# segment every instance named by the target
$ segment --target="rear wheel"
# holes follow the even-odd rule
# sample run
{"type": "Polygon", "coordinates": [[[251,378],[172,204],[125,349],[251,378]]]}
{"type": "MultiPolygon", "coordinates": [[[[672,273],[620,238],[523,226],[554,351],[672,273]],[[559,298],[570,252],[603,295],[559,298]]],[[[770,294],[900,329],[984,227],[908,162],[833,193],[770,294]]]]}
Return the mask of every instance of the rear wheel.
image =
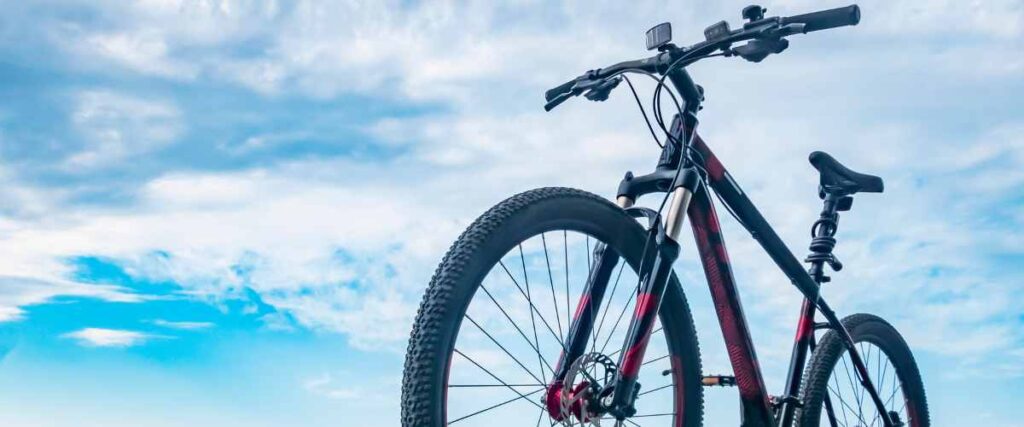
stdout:
{"type": "MultiPolygon", "coordinates": [[[[881,318],[868,314],[856,314],[843,319],[843,324],[849,332],[888,413],[895,414],[901,424],[912,427],[928,427],[930,423],[924,388],[916,363],[907,344],[895,329],[881,318]]],[[[854,366],[840,336],[833,331],[825,335],[816,349],[804,379],[802,398],[804,405],[797,417],[799,426],[883,426],[881,416],[866,389],[859,383],[854,366]]]]}
{"type": "MultiPolygon", "coordinates": [[[[420,307],[409,343],[402,389],[402,426],[477,425],[492,427],[510,425],[581,425],[579,418],[551,419],[544,399],[589,273],[592,253],[596,245],[606,245],[626,259],[615,268],[594,321],[585,356],[571,363],[584,367],[577,377],[593,379],[610,361],[617,361],[636,298],[638,269],[645,242],[645,230],[620,208],[593,194],[567,188],[545,188],[522,193],[499,204],[477,219],[457,240],[438,267],[420,307]]],[[[673,275],[659,313],[640,378],[642,386],[636,406],[639,412],[624,425],[699,427],[702,415],[701,369],[698,346],[690,310],[677,280],[673,275]]]]}

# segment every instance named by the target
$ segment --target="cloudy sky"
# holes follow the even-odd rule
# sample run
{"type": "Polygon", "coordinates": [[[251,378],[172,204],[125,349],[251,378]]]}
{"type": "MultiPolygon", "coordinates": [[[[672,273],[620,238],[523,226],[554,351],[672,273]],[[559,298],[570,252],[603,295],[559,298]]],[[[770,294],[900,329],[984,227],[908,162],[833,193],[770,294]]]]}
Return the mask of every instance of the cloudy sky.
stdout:
{"type": "MultiPolygon", "coordinates": [[[[403,353],[415,309],[435,264],[457,234],[487,207],[516,192],[544,185],[572,186],[611,196],[624,170],[647,171],[658,154],[627,91],[619,91],[606,103],[571,102],[549,114],[541,110],[543,91],[588,69],[643,56],[643,30],[669,20],[679,43],[699,41],[705,26],[725,18],[736,24],[745,1],[601,2],[586,1],[434,2],[383,1],[47,0],[0,6],[0,423],[7,425],[156,426],[396,425],[403,353]]],[[[825,149],[842,161],[886,178],[886,194],[860,196],[844,220],[838,253],[847,267],[824,292],[839,312],[871,311],[889,319],[908,337],[922,368],[936,425],[1024,425],[1020,391],[1024,389],[1024,71],[1024,5],[1018,0],[956,1],[864,1],[861,26],[793,38],[789,51],[758,64],[718,59],[691,68],[708,93],[700,131],[796,253],[803,253],[818,205],[808,152],[825,149]]],[[[780,391],[798,304],[796,291],[735,225],[724,219],[737,276],[770,389],[780,391]]],[[[708,373],[729,371],[702,273],[686,252],[677,267],[694,309],[708,373]]],[[[708,426],[736,425],[736,396],[729,390],[708,390],[708,426]]],[[[833,1],[778,0],[766,4],[770,14],[794,14],[847,4],[833,1]]]]}

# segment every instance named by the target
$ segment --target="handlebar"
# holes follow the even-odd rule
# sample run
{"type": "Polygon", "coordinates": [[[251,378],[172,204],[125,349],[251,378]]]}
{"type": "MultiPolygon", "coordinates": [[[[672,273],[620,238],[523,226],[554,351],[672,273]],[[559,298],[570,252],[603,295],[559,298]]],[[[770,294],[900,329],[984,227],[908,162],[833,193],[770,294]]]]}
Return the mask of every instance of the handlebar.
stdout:
{"type": "Polygon", "coordinates": [[[637,71],[653,73],[658,71],[659,66],[667,66],[671,59],[667,52],[645,59],[621,62],[611,66],[589,71],[578,77],[549,90],[545,92],[545,99],[550,102],[563,95],[573,92],[578,95],[596,84],[587,84],[587,82],[603,79],[629,71],[637,71]]]}
{"type": "Polygon", "coordinates": [[[805,24],[804,31],[810,32],[846,26],[858,25],[860,18],[860,8],[856,5],[849,6],[788,17],[781,18],[782,25],[795,24],[805,24]]]}
{"type": "Polygon", "coordinates": [[[574,79],[555,87],[545,92],[545,99],[549,102],[563,94],[570,92],[571,90],[578,80],[579,79],[574,79]]]}
{"type": "Polygon", "coordinates": [[[603,80],[627,72],[657,73],[662,74],[669,72],[668,68],[674,65],[680,69],[720,50],[727,56],[737,55],[754,62],[758,62],[769,54],[782,52],[788,45],[783,38],[790,35],[859,24],[860,10],[856,4],[844,7],[788,17],[775,17],[752,19],[737,30],[729,31],[725,21],[717,25],[725,25],[724,32],[683,49],[667,43],[659,54],[645,59],[623,62],[607,67],[593,70],[545,92],[545,110],[549,111],[566,100],[600,86],[603,80]],[[732,49],[732,43],[752,40],[747,45],[732,49]]]}

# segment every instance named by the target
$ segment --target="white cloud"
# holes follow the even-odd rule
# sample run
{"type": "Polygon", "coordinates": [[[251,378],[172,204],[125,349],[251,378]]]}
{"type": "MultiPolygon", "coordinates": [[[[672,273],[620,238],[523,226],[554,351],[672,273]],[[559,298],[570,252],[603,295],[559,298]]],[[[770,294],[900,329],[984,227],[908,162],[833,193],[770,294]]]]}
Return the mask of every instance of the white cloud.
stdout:
{"type": "MultiPolygon", "coordinates": [[[[1,175],[0,198],[11,201],[0,216],[0,273],[48,285],[0,288],[0,319],[17,320],[26,305],[43,303],[57,295],[96,292],[96,287],[66,282],[68,256],[99,255],[120,261],[133,277],[180,282],[186,295],[216,304],[250,287],[279,312],[263,317],[268,328],[304,327],[340,333],[357,349],[401,352],[424,286],[448,245],[477,214],[512,193],[543,185],[575,186],[610,196],[624,170],[648,171],[657,155],[625,86],[603,105],[575,100],[546,115],[539,107],[543,90],[588,69],[644,55],[641,34],[651,23],[673,21],[678,42],[694,41],[703,26],[724,17],[735,23],[743,3],[707,3],[671,10],[651,4],[554,5],[546,2],[506,6],[485,2],[423,4],[302,2],[278,9],[272,3],[147,1],[102,3],[99,7],[125,9],[102,28],[67,31],[76,66],[169,79],[177,84],[230,82],[262,94],[338,99],[353,92],[406,104],[424,101],[443,107],[431,115],[389,117],[364,126],[370,135],[403,151],[392,160],[308,159],[231,172],[166,171],[141,186],[132,202],[121,206],[69,205],[68,190],[42,190],[1,175]]],[[[841,314],[867,310],[893,320],[918,355],[949,372],[981,372],[987,366],[1008,377],[1024,374],[1019,323],[1019,267],[997,264],[999,257],[1020,257],[1024,218],[1011,197],[1022,182],[1022,125],[1001,93],[1020,86],[1020,2],[867,2],[859,27],[794,37],[789,51],[759,64],[720,60],[695,65],[692,72],[709,94],[700,130],[799,257],[806,250],[807,228],[817,213],[814,172],[805,161],[808,151],[824,148],[855,168],[885,176],[887,194],[858,196],[853,212],[844,214],[837,253],[847,266],[823,292],[841,314]],[[986,216],[995,211],[1010,217],[1001,224],[986,216]]],[[[181,137],[186,115],[170,101],[118,91],[87,91],[76,99],[75,128],[91,141],[77,162],[98,167],[145,157],[181,137]]],[[[779,390],[799,297],[760,249],[720,210],[753,333],[770,388],[779,390]]],[[[703,277],[688,245],[678,266],[696,315],[708,372],[729,368],[703,277]]],[[[371,392],[397,406],[398,381],[378,390],[376,381],[336,374],[300,382],[310,394],[345,401],[371,392]]],[[[223,151],[241,156],[275,144],[269,133],[223,151]]],[[[800,13],[825,6],[802,0],[770,5],[771,13],[800,13]]],[[[116,331],[105,343],[146,342],[131,331],[116,331]]],[[[497,351],[472,354],[491,363],[508,362],[497,351]]],[[[134,298],[122,289],[107,287],[103,299],[134,298]]]]}
{"type": "Polygon", "coordinates": [[[24,313],[23,307],[46,303],[59,296],[69,296],[95,299],[112,302],[132,303],[144,301],[147,297],[131,293],[122,288],[108,285],[75,283],[64,279],[59,278],[48,280],[37,278],[50,276],[44,272],[35,272],[33,277],[24,277],[0,275],[0,323],[21,320],[24,313]]]}
{"type": "Polygon", "coordinates": [[[0,236],[9,227],[15,226],[11,219],[37,217],[50,211],[59,198],[57,192],[45,191],[20,181],[1,160],[0,163],[0,199],[5,200],[5,206],[0,207],[0,236]]]}
{"type": "MultiPolygon", "coordinates": [[[[671,11],[654,5],[601,2],[588,8],[542,4],[513,6],[474,1],[459,5],[448,2],[405,3],[396,1],[331,3],[304,1],[286,4],[241,1],[147,2],[125,5],[120,2],[90,4],[102,10],[115,9],[118,19],[100,33],[81,28],[57,33],[58,40],[87,64],[99,57],[137,73],[176,79],[192,79],[201,73],[267,94],[300,92],[311,97],[332,97],[353,92],[379,94],[397,89],[401,99],[467,101],[466,86],[487,83],[492,90],[511,84],[558,82],[556,71],[569,64],[601,64],[599,58],[620,59],[638,51],[637,34],[653,23],[671,19],[676,25],[678,38],[688,42],[701,35],[698,30],[718,19],[737,17],[741,3],[719,2],[671,11]],[[262,48],[240,54],[233,50],[244,44],[256,44],[262,48]],[[507,18],[514,7],[517,18],[512,29],[507,18]]],[[[911,59],[899,49],[915,48],[913,41],[938,41],[933,53],[946,69],[969,74],[1020,72],[1020,44],[1016,42],[1024,30],[1024,10],[1013,0],[987,1],[896,2],[876,0],[861,3],[864,17],[856,32],[846,30],[850,39],[892,44],[904,60],[911,59]],[[949,44],[946,40],[967,36],[971,39],[949,44]]],[[[819,2],[793,0],[770,5],[771,13],[787,15],[823,8],[819,2]]]]}
{"type": "Polygon", "coordinates": [[[1018,1],[1010,0],[968,1],[942,0],[925,2],[872,2],[863,5],[864,16],[871,19],[864,22],[869,23],[873,20],[890,33],[899,35],[908,34],[920,35],[949,34],[969,34],[1007,39],[1012,39],[1024,34],[1024,9],[1018,1]]]}
{"type": "Polygon", "coordinates": [[[182,330],[202,330],[211,328],[215,326],[213,322],[193,321],[172,321],[161,319],[156,319],[151,321],[152,324],[163,327],[182,330]]]}
{"type": "MultiPolygon", "coordinates": [[[[131,9],[150,30],[126,29],[124,35],[103,35],[99,40],[139,41],[153,54],[129,67],[148,73],[142,63],[174,62],[182,47],[222,47],[260,33],[239,22],[257,16],[276,25],[267,50],[250,59],[207,55],[192,62],[267,93],[289,86],[318,97],[349,91],[379,91],[382,85],[397,84],[401,97],[444,100],[454,111],[426,118],[386,119],[374,127],[376,134],[411,147],[411,153],[389,164],[355,164],[345,161],[308,162],[234,173],[171,173],[144,185],[141,203],[124,211],[103,209],[71,215],[66,223],[49,230],[19,229],[19,249],[44,255],[94,253],[125,259],[133,273],[174,279],[200,295],[222,295],[245,283],[260,292],[279,291],[269,302],[292,311],[301,324],[349,333],[354,341],[371,348],[381,341],[401,341],[418,294],[439,254],[474,215],[514,191],[547,184],[565,184],[609,192],[624,169],[646,170],[655,155],[625,91],[603,105],[574,102],[549,115],[539,112],[540,90],[586,69],[642,54],[637,37],[664,9],[630,6],[631,13],[598,10],[526,10],[538,22],[556,18],[561,25],[497,30],[503,6],[480,4],[465,8],[435,2],[405,9],[387,4],[351,5],[302,3],[287,11],[267,10],[249,3],[146,4],[131,9]],[[389,328],[368,328],[355,320],[368,301],[388,301],[408,314],[376,312],[389,328]],[[378,286],[349,291],[344,287],[375,269],[382,269],[394,258],[397,275],[370,277],[378,286]],[[339,248],[361,255],[365,268],[338,262],[332,255],[339,248]],[[255,262],[249,277],[239,276],[231,267],[241,262],[255,262]],[[535,110],[518,106],[525,93],[537,93],[535,110]],[[315,299],[291,292],[305,287],[318,290],[315,299]],[[147,256],[157,249],[172,254],[169,258],[147,256]],[[394,176],[369,180],[385,168],[394,176]]],[[[885,99],[884,92],[865,90],[889,73],[920,73],[928,48],[899,46],[890,51],[847,44],[843,53],[818,51],[814,36],[795,38],[790,52],[756,66],[736,61],[698,68],[693,74],[710,90],[704,132],[737,176],[759,200],[803,200],[798,206],[763,203],[766,213],[797,251],[806,244],[805,229],[814,212],[813,175],[803,159],[814,147],[840,151],[839,159],[891,177],[891,192],[884,205],[863,197],[845,225],[842,251],[856,257],[851,264],[878,266],[870,272],[843,272],[849,281],[883,281],[888,276],[912,274],[934,264],[963,269],[971,262],[960,256],[985,238],[966,236],[945,218],[918,218],[923,206],[944,207],[949,201],[940,190],[908,191],[913,177],[945,172],[943,168],[904,167],[935,143],[927,131],[859,112],[885,99]],[[782,182],[758,173],[766,163],[799,177],[782,182]],[[866,215],[912,225],[890,230],[856,218],[866,215]],[[898,241],[884,253],[873,253],[872,242],[898,241]],[[785,110],[772,110],[781,98],[789,101],[785,110]],[[787,87],[780,94],[768,82],[787,87]],[[833,86],[841,75],[847,87],[833,86]],[[849,116],[838,121],[832,109],[849,116]]],[[[125,134],[164,143],[178,133],[174,106],[102,94],[84,97],[75,121],[97,141],[114,140],[80,156],[94,159],[130,156],[125,134]],[[124,112],[141,113],[123,121],[124,112]]],[[[762,301],[760,314],[783,319],[797,295],[779,291],[772,265],[758,255],[752,243],[736,244],[734,258],[758,260],[739,272],[756,283],[747,289],[762,301]]],[[[919,5],[903,6],[880,2],[865,4],[863,25],[829,40],[892,37],[891,19],[929,12],[919,5]]],[[[990,27],[1013,31],[1013,20],[998,26],[983,18],[996,12],[1016,16],[1006,5],[985,5],[960,11],[976,18],[958,20],[967,29],[1005,44],[1002,33],[985,33],[990,27]]],[[[714,5],[696,15],[671,16],[678,28],[689,29],[735,13],[736,5],[714,5]]],[[[906,19],[916,35],[942,34],[929,26],[941,18],[906,19]]],[[[946,150],[957,154],[993,144],[949,141],[946,150]]],[[[816,8],[796,1],[772,12],[793,13],[816,8]]],[[[837,298],[864,304],[856,292],[836,288],[837,298]]],[[[936,68],[934,79],[953,79],[936,68]]]]}
{"type": "Polygon", "coordinates": [[[133,347],[160,336],[153,335],[135,331],[98,328],[85,328],[80,330],[64,334],[63,337],[73,339],[83,346],[92,347],[133,347]]]}
{"type": "Polygon", "coordinates": [[[346,373],[339,374],[340,379],[330,373],[324,373],[320,375],[309,379],[303,382],[303,388],[308,392],[328,399],[346,401],[354,401],[358,400],[368,404],[378,404],[388,398],[388,396],[380,392],[379,387],[365,387],[352,385],[351,375],[346,373]]]}
{"type": "Polygon", "coordinates": [[[73,171],[82,168],[88,169],[112,165],[131,157],[150,152],[172,142],[182,131],[180,112],[177,107],[168,102],[146,99],[104,90],[92,90],[78,94],[75,109],[70,119],[84,141],[84,148],[67,158],[64,167],[73,171]]]}
{"type": "MultiPolygon", "coordinates": [[[[508,24],[503,6],[482,2],[462,6],[433,2],[404,8],[391,3],[301,3],[286,10],[247,2],[139,2],[110,30],[76,33],[120,67],[146,75],[227,80],[265,94],[296,93],[325,99],[356,91],[406,102],[440,101],[445,111],[428,117],[389,118],[367,126],[372,134],[409,151],[394,161],[310,160],[236,172],[169,172],[145,184],[134,206],[69,210],[40,202],[49,224],[7,220],[0,266],[26,276],[61,273],[60,258],[95,253],[123,260],[132,275],[178,281],[193,295],[216,300],[249,285],[302,325],[345,333],[361,348],[401,348],[412,312],[437,260],[457,233],[485,208],[512,193],[541,185],[569,185],[609,194],[624,170],[647,171],[657,156],[625,88],[604,105],[575,101],[548,115],[539,111],[542,90],[590,68],[644,55],[639,35],[651,23],[672,20],[679,41],[691,41],[705,24],[736,15],[742,4],[704,4],[697,10],[666,11],[657,5],[550,6],[516,10],[525,19],[508,24]],[[266,48],[242,57],[230,51],[237,42],[263,40],[266,48]],[[252,268],[243,276],[232,268],[240,263],[252,268]],[[355,259],[338,261],[339,248],[355,259]]],[[[841,161],[887,177],[888,193],[859,197],[853,212],[844,216],[839,254],[849,266],[825,292],[843,312],[870,310],[895,316],[899,325],[929,324],[928,330],[904,329],[914,344],[933,352],[981,357],[1022,341],[1018,331],[989,326],[1011,316],[1021,303],[1014,286],[991,261],[993,252],[1019,254],[1019,216],[1008,226],[996,226],[975,218],[1021,183],[1021,123],[1002,121],[991,134],[969,129],[952,136],[934,120],[915,118],[913,112],[991,103],[975,86],[1011,82],[1020,76],[1021,7],[1016,2],[874,2],[866,3],[860,27],[794,38],[789,52],[756,65],[736,61],[694,66],[693,74],[709,91],[701,130],[798,255],[807,244],[806,229],[816,213],[815,175],[804,159],[812,149],[832,150],[841,161]],[[948,276],[929,277],[934,268],[950,272],[948,276]]],[[[170,103],[101,92],[81,97],[74,123],[95,145],[76,156],[81,164],[100,164],[152,152],[179,135],[181,115],[170,103]]],[[[759,343],[788,341],[797,295],[746,235],[730,225],[727,232],[759,343]]],[[[816,2],[792,1],[770,12],[798,13],[823,7],[816,2]]],[[[785,347],[763,359],[780,367],[785,347]]]]}
{"type": "Polygon", "coordinates": [[[97,34],[87,37],[83,42],[82,48],[88,53],[93,53],[139,73],[177,79],[190,80],[196,77],[198,70],[196,66],[186,62],[174,60],[169,57],[167,42],[161,34],[151,31],[141,31],[136,33],[97,34]]]}

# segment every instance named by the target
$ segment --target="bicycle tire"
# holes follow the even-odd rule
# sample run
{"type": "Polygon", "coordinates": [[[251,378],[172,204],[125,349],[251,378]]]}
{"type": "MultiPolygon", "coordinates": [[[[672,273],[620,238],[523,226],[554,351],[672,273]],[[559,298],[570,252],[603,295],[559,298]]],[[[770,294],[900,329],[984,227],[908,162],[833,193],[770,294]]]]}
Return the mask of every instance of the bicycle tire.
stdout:
{"type": "MultiPolygon", "coordinates": [[[[570,229],[589,234],[613,247],[636,269],[641,257],[646,231],[619,207],[596,195],[579,190],[564,188],[540,188],[516,195],[491,208],[468,227],[450,248],[435,272],[419,308],[409,342],[402,385],[401,418],[403,427],[436,426],[446,424],[446,382],[456,339],[464,313],[483,277],[511,247],[529,237],[549,230],[570,229]]],[[[690,309],[678,280],[673,273],[659,314],[670,352],[678,362],[678,373],[672,373],[682,379],[682,395],[677,403],[673,425],[680,427],[696,427],[702,424],[703,400],[699,346],[690,309]]]]}
{"type": "MultiPolygon", "coordinates": [[[[884,366],[876,350],[877,362],[873,361],[870,354],[861,351],[862,357],[872,374],[872,380],[884,401],[891,401],[895,396],[895,391],[903,391],[903,405],[894,400],[886,410],[902,412],[902,405],[906,409],[902,422],[911,427],[928,427],[930,423],[928,408],[924,387],[919,370],[908,345],[896,329],[883,319],[873,315],[860,313],[848,316],[841,321],[857,345],[870,345],[884,353],[890,363],[884,366]],[[888,366],[892,366],[895,374],[887,373],[888,366]],[[887,396],[889,387],[893,388],[892,394],[887,396]],[[894,379],[899,379],[898,387],[894,379]]],[[[801,427],[815,427],[822,424],[822,411],[826,394],[831,395],[830,400],[836,401],[836,391],[849,374],[835,369],[841,365],[846,369],[852,369],[840,364],[847,349],[838,333],[831,331],[822,338],[813,355],[803,381],[802,399],[803,405],[797,415],[797,425],[801,427]],[[834,387],[829,379],[835,379],[834,387]],[[833,377],[835,370],[837,377],[833,377]]],[[[877,415],[877,408],[862,394],[863,406],[872,409],[877,415]]],[[[855,409],[840,402],[831,404],[844,412],[849,407],[851,414],[855,409]]],[[[867,424],[862,414],[858,414],[862,423],[867,424]]],[[[851,384],[857,384],[855,376],[851,384]]],[[[837,424],[844,424],[841,419],[837,424]]]]}

